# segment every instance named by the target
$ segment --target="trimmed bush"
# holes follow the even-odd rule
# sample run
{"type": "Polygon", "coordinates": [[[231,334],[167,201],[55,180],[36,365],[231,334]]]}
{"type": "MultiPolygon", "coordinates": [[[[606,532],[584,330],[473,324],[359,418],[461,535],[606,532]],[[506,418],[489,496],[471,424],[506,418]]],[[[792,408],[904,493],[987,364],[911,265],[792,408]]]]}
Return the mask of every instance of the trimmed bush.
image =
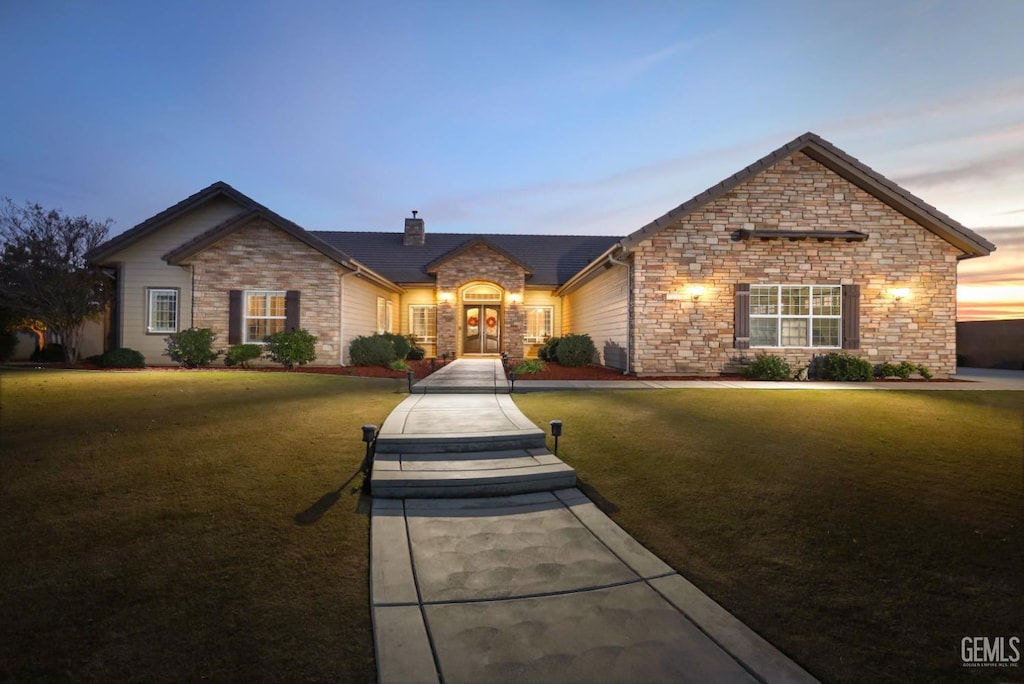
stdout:
{"type": "Polygon", "coordinates": [[[541,372],[545,369],[544,361],[537,359],[524,359],[514,366],[512,370],[518,375],[526,375],[535,374],[541,372]]]}
{"type": "Polygon", "coordinates": [[[895,375],[903,380],[907,380],[916,370],[916,366],[908,361],[902,361],[895,367],[895,375]]]}
{"type": "Polygon", "coordinates": [[[596,355],[596,347],[588,334],[571,334],[562,337],[557,345],[556,352],[557,362],[563,366],[574,367],[581,367],[592,363],[596,355]]]}
{"type": "Polygon", "coordinates": [[[927,367],[922,364],[917,366],[917,370],[920,376],[925,379],[930,379],[934,376],[927,367]]]}
{"type": "Polygon", "coordinates": [[[352,364],[358,366],[377,366],[388,367],[390,363],[398,358],[394,345],[391,340],[383,335],[376,334],[374,335],[357,337],[350,344],[350,359],[352,364]]]}
{"type": "Polygon", "coordinates": [[[287,330],[272,334],[267,339],[265,357],[290,369],[296,365],[303,365],[316,359],[315,346],[318,338],[304,329],[287,330]]]}
{"type": "Polygon", "coordinates": [[[32,361],[44,363],[63,362],[66,360],[66,353],[64,345],[57,343],[48,343],[41,349],[36,349],[29,358],[32,361]]]}
{"type": "Polygon", "coordinates": [[[207,367],[222,353],[218,350],[214,350],[213,345],[216,335],[211,328],[192,328],[169,335],[166,339],[166,348],[165,355],[169,356],[172,360],[187,368],[207,367]]]}
{"type": "Polygon", "coordinates": [[[772,354],[763,353],[757,355],[754,360],[741,371],[744,376],[752,379],[764,381],[779,381],[792,379],[794,374],[791,366],[783,357],[772,354]]]}
{"type": "Polygon", "coordinates": [[[896,366],[888,362],[882,363],[874,366],[874,375],[876,378],[883,379],[895,376],[896,374],[896,366]]]}
{"type": "Polygon", "coordinates": [[[120,348],[107,351],[100,357],[100,365],[105,368],[145,368],[145,362],[144,357],[139,351],[129,348],[120,348]]]}
{"type": "Polygon", "coordinates": [[[248,369],[250,361],[259,359],[263,352],[262,346],[257,344],[239,344],[230,346],[225,355],[224,362],[226,366],[240,366],[248,369]]]}
{"type": "Polygon", "coordinates": [[[391,362],[388,366],[389,370],[401,371],[405,371],[409,370],[409,365],[405,359],[398,359],[391,362]]]}
{"type": "Polygon", "coordinates": [[[850,381],[865,382],[870,381],[874,374],[874,369],[869,361],[860,358],[846,353],[834,352],[825,355],[823,365],[823,376],[825,380],[846,382],[850,381]]]}
{"type": "Polygon", "coordinates": [[[561,339],[560,337],[550,337],[545,342],[543,346],[538,350],[538,358],[543,361],[553,362],[557,362],[557,348],[561,339]]]}

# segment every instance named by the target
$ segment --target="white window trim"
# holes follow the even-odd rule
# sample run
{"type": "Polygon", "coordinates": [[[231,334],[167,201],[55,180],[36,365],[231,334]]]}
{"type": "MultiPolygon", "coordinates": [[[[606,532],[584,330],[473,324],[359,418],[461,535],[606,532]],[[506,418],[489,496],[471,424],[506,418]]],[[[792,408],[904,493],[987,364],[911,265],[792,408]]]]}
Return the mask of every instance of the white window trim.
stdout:
{"type": "Polygon", "coordinates": [[[393,332],[393,303],[390,299],[379,296],[377,298],[377,333],[389,333],[393,332]]]}
{"type": "Polygon", "coordinates": [[[524,334],[524,343],[533,344],[543,344],[547,338],[554,334],[554,307],[550,305],[529,305],[524,307],[525,316],[527,321],[526,330],[524,334]],[[547,335],[533,336],[528,335],[530,314],[531,310],[547,310],[550,314],[550,322],[551,328],[547,335]]]}
{"type": "Polygon", "coordinates": [[[751,298],[749,315],[751,330],[751,348],[766,349],[840,349],[842,345],[842,310],[843,298],[841,285],[827,284],[810,285],[786,283],[775,284],[765,283],[751,284],[751,298]],[[809,289],[808,314],[782,314],[782,290],[787,287],[804,287],[809,289]],[[807,333],[806,344],[794,345],[782,345],[782,321],[788,319],[801,319],[807,321],[807,333]],[[813,307],[815,289],[838,290],[839,314],[814,314],[813,307]],[[813,345],[815,320],[837,320],[838,339],[836,345],[813,345]],[[767,287],[775,288],[777,314],[757,314],[753,313],[754,301],[754,288],[764,288],[767,287]],[[754,344],[753,335],[753,320],[776,320],[776,345],[762,345],[754,344]]]}
{"type": "Polygon", "coordinates": [[[409,331],[415,338],[419,342],[432,343],[436,341],[436,305],[430,304],[413,304],[409,306],[409,331]],[[425,317],[434,318],[434,329],[435,335],[418,335],[415,329],[416,316],[414,312],[417,310],[425,310],[425,317]]]}
{"type": "Polygon", "coordinates": [[[283,290],[247,290],[243,292],[242,313],[243,318],[242,325],[243,343],[248,344],[266,344],[265,339],[251,339],[249,336],[249,320],[287,320],[287,310],[280,316],[273,316],[269,315],[269,304],[268,300],[270,296],[280,295],[284,297],[287,307],[287,292],[283,290]],[[268,314],[263,316],[249,316],[249,297],[257,295],[263,296],[265,301],[268,305],[264,309],[268,314]]]}
{"type": "Polygon", "coordinates": [[[147,326],[146,331],[150,334],[168,334],[178,332],[179,328],[180,306],[180,293],[178,288],[147,288],[146,305],[146,320],[147,326]],[[154,326],[154,315],[157,309],[154,305],[154,301],[157,295],[164,295],[169,293],[174,295],[174,325],[166,328],[154,326]]]}

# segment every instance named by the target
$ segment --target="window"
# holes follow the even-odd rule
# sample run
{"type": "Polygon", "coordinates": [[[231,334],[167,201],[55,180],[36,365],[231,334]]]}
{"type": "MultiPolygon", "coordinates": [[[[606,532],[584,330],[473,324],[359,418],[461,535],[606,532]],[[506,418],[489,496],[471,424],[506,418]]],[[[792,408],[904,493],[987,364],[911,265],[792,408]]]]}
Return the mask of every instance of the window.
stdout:
{"type": "Polygon", "coordinates": [[[178,289],[151,288],[147,290],[147,333],[175,333],[178,329],[178,289]]]}
{"type": "Polygon", "coordinates": [[[411,305],[409,309],[409,324],[410,332],[418,342],[433,342],[436,338],[436,307],[433,305],[411,305]]]}
{"type": "Polygon", "coordinates": [[[380,333],[392,332],[393,328],[393,302],[383,297],[377,297],[377,332],[380,333]]]}
{"type": "Polygon", "coordinates": [[[817,347],[838,348],[841,344],[842,298],[842,286],[751,285],[749,292],[749,334],[751,347],[817,347]]]}
{"type": "Polygon", "coordinates": [[[244,343],[263,343],[269,335],[286,330],[286,291],[246,291],[243,326],[245,333],[244,343]]]}
{"type": "Polygon", "coordinates": [[[553,333],[553,307],[549,306],[525,306],[526,324],[526,333],[524,341],[527,343],[538,344],[544,343],[553,333]]]}

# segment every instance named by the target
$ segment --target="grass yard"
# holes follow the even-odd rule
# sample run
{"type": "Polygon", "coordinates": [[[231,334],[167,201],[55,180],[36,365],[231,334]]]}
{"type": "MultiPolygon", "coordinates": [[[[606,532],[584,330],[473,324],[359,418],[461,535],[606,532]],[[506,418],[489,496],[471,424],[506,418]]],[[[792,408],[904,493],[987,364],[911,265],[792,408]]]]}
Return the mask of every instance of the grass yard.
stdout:
{"type": "Polygon", "coordinates": [[[198,372],[107,373],[25,370],[0,373],[0,681],[372,681],[375,676],[367,581],[369,511],[351,486],[339,489],[362,461],[361,424],[380,423],[403,397],[404,382],[303,374],[198,372]]]}
{"type": "Polygon", "coordinates": [[[565,421],[559,455],[576,468],[586,490],[629,532],[745,622],[825,682],[876,682],[1023,681],[1024,663],[1013,669],[963,669],[959,643],[964,636],[1022,636],[1024,625],[1024,392],[845,392],[694,389],[670,391],[555,392],[515,396],[516,404],[540,426],[555,418],[565,421]]]}

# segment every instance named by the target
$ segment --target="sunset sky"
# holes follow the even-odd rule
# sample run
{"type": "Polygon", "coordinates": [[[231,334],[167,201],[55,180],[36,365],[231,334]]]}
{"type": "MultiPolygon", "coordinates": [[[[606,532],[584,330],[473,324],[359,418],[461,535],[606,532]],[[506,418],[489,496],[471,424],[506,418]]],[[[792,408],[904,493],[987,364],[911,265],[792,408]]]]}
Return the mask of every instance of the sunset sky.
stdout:
{"type": "Polygon", "coordinates": [[[960,265],[960,320],[1024,317],[1024,1],[900,0],[734,2],[528,2],[51,2],[0,2],[0,66],[4,75],[0,127],[0,195],[113,221],[118,233],[219,179],[311,230],[398,230],[411,209],[419,209],[429,231],[600,234],[627,234],[798,135],[812,130],[998,245],[997,253],[960,265]]]}

